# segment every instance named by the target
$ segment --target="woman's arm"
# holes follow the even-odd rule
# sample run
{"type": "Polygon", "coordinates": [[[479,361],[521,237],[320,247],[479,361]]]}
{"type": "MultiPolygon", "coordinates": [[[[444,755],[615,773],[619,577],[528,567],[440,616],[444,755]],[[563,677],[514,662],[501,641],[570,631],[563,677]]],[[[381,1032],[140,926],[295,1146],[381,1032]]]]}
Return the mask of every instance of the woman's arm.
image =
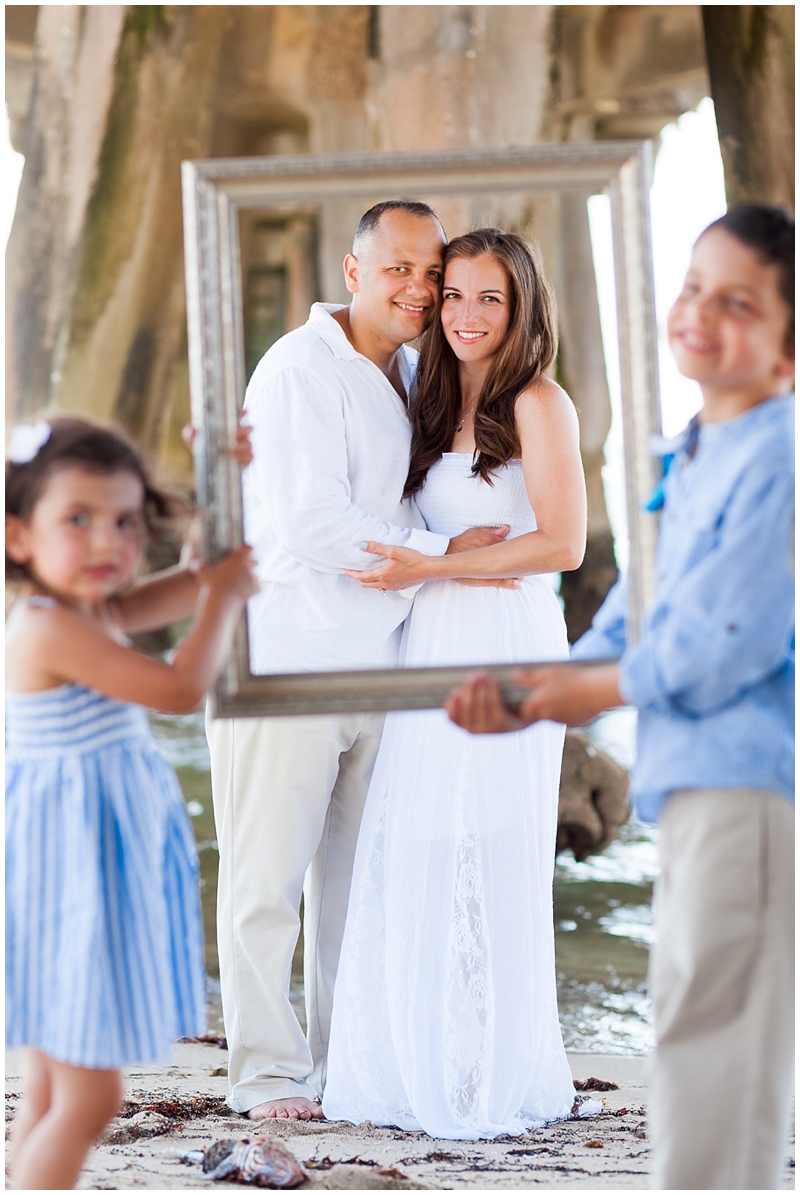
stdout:
{"type": "Polygon", "coordinates": [[[235,628],[245,602],[258,588],[252,574],[251,550],[246,546],[199,570],[196,612],[192,626],[169,663],[149,658],[114,641],[97,623],[66,607],[40,608],[29,606],[24,613],[25,626],[16,628],[16,643],[8,642],[13,658],[25,656],[13,670],[12,685],[20,691],[36,691],[72,681],[94,689],[108,696],[166,712],[179,713],[192,711],[212,684],[227,658],[235,628]]]}
{"type": "Polygon", "coordinates": [[[494,579],[576,569],[583,559],[586,539],[586,490],[580,454],[577,413],[564,390],[546,378],[518,396],[516,412],[526,490],[537,521],[537,530],[481,549],[435,558],[376,543],[369,543],[366,550],[387,558],[387,563],[366,572],[345,571],[367,588],[400,589],[428,580],[469,578],[494,579]]]}

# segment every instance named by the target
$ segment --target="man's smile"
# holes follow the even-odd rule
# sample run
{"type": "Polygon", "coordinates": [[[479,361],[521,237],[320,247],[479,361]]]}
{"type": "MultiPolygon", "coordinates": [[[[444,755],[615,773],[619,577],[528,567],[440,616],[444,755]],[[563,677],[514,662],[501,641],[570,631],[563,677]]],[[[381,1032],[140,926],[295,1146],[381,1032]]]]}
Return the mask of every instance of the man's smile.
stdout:
{"type": "Polygon", "coordinates": [[[426,305],[412,304],[402,301],[394,300],[395,305],[399,307],[403,310],[415,315],[420,315],[429,310],[431,305],[426,305]]]}

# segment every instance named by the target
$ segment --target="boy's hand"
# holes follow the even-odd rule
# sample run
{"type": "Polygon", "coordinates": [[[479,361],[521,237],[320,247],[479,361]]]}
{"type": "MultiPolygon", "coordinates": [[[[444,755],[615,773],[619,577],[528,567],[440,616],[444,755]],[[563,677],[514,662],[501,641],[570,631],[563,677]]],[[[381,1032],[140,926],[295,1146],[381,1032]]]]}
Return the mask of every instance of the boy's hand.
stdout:
{"type": "Polygon", "coordinates": [[[540,720],[550,720],[572,726],[584,725],[604,710],[625,704],[619,692],[618,667],[614,661],[606,665],[587,667],[543,667],[531,672],[520,672],[514,677],[517,682],[530,690],[515,714],[504,705],[499,687],[492,678],[484,674],[472,678],[451,693],[445,707],[452,721],[472,733],[502,733],[521,729],[540,720]]]}
{"type": "Polygon", "coordinates": [[[572,726],[584,725],[604,710],[625,704],[619,692],[618,665],[612,661],[605,665],[586,667],[574,666],[566,668],[547,667],[517,674],[514,680],[530,689],[520,707],[519,716],[525,726],[546,719],[572,726]]]}
{"type": "Polygon", "coordinates": [[[445,704],[445,708],[450,718],[454,723],[473,734],[502,733],[521,729],[528,724],[508,709],[503,702],[500,689],[496,682],[486,674],[479,674],[470,678],[462,685],[452,690],[445,704]]]}

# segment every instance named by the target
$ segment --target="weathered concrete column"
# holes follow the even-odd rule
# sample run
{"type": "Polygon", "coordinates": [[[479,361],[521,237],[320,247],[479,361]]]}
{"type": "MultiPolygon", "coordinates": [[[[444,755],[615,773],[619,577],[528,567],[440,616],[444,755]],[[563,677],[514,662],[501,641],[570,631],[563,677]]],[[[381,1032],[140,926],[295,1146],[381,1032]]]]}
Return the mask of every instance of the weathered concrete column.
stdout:
{"type": "Polygon", "coordinates": [[[9,407],[21,413],[44,404],[122,422],[148,450],[157,450],[169,404],[173,373],[184,334],[180,160],[208,155],[214,115],[213,96],[221,47],[229,13],[222,7],[43,6],[38,23],[34,92],[26,132],[26,163],[9,253],[10,326],[9,407]]]}
{"type": "Polygon", "coordinates": [[[19,145],[26,158],[6,260],[7,278],[6,382],[7,416],[11,419],[38,409],[57,395],[68,320],[87,209],[95,183],[114,82],[114,60],[125,14],[124,6],[104,6],[42,5],[37,23],[33,90],[19,145]]]}
{"type": "Polygon", "coordinates": [[[560,258],[557,276],[557,293],[561,341],[559,363],[566,387],[578,410],[581,432],[581,449],[587,485],[588,509],[588,532],[586,556],[580,569],[562,575],[561,593],[564,599],[569,638],[573,642],[588,629],[593,616],[616,578],[617,572],[612,534],[605,503],[601,471],[605,462],[603,447],[611,425],[611,411],[587,208],[587,194],[564,192],[560,199],[560,258]]]}
{"type": "Polygon", "coordinates": [[[794,206],[794,46],[794,5],[703,5],[702,11],[708,67],[722,154],[728,203],[761,201],[794,206]]]}

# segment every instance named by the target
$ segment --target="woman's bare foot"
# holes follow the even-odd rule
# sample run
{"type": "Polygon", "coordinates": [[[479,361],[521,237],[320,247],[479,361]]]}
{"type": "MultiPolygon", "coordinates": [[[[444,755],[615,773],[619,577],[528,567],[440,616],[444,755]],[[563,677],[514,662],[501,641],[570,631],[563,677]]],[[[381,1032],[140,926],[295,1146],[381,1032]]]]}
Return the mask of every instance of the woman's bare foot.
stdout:
{"type": "Polygon", "coordinates": [[[324,1119],[322,1108],[310,1100],[302,1097],[290,1097],[264,1102],[249,1110],[247,1114],[250,1119],[261,1120],[268,1118],[284,1118],[305,1120],[316,1119],[324,1119]]]}

